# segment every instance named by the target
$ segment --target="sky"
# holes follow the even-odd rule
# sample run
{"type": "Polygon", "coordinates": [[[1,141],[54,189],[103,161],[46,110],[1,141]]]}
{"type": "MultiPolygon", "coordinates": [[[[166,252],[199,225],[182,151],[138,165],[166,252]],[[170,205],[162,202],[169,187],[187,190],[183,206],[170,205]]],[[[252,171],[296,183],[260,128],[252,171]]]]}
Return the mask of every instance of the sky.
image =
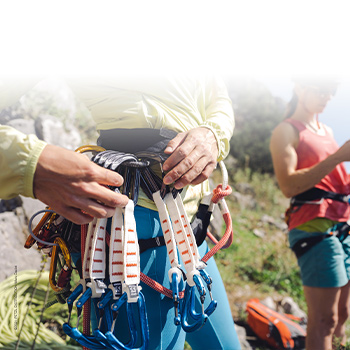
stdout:
{"type": "Polygon", "coordinates": [[[102,0],[83,0],[52,2],[45,0],[13,0],[0,3],[2,18],[0,22],[0,75],[15,75],[19,76],[38,75],[45,77],[52,75],[111,75],[119,72],[138,74],[151,73],[190,73],[203,72],[256,77],[266,83],[274,94],[288,99],[291,93],[290,77],[296,74],[337,75],[343,80],[338,92],[320,117],[334,129],[336,139],[340,145],[348,138],[350,103],[350,55],[348,35],[350,31],[347,2],[339,0],[327,1],[283,0],[215,0],[179,0],[175,2],[166,0],[128,1],[102,0]]]}

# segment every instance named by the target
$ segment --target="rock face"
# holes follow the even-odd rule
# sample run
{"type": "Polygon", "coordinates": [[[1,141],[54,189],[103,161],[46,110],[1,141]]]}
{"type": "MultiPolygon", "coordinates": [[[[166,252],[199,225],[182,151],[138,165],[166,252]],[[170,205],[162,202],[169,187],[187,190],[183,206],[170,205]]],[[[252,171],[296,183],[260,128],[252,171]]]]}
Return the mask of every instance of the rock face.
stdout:
{"type": "Polygon", "coordinates": [[[2,267],[0,270],[0,281],[14,274],[15,270],[39,269],[41,260],[41,253],[33,247],[27,251],[24,247],[24,245],[27,235],[23,232],[26,231],[25,227],[26,217],[22,207],[18,207],[15,211],[0,213],[0,239],[1,243],[0,256],[0,263],[2,267]]]}
{"type": "MultiPolygon", "coordinates": [[[[45,204],[37,200],[19,196],[10,200],[0,200],[0,240],[1,244],[0,255],[0,263],[2,267],[0,270],[0,281],[14,274],[15,269],[18,271],[26,269],[40,269],[41,253],[34,246],[28,250],[24,248],[24,244],[28,235],[28,223],[33,214],[45,208],[45,204]]],[[[41,139],[49,143],[73,150],[82,144],[78,129],[71,125],[66,125],[60,120],[50,115],[44,115],[39,117],[35,120],[9,117],[8,119],[3,118],[3,123],[5,119],[7,124],[26,134],[35,134],[41,139]]],[[[42,215],[40,215],[33,220],[33,226],[37,224],[42,215]]]]}
{"type": "Polygon", "coordinates": [[[79,133],[77,129],[71,124],[64,123],[58,119],[50,115],[44,115],[37,118],[35,122],[35,130],[38,137],[43,140],[50,144],[58,145],[71,150],[75,150],[77,147],[81,146],[81,138],[79,133]]]}

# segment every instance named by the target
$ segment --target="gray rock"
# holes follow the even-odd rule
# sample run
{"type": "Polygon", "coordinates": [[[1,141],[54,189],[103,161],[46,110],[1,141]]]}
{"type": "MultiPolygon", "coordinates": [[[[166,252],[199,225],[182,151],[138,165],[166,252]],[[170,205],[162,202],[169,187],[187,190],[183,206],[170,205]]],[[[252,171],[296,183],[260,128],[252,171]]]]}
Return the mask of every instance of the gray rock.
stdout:
{"type": "Polygon", "coordinates": [[[12,127],[16,129],[25,134],[35,134],[35,124],[34,120],[30,119],[12,119],[7,122],[7,125],[12,127]]]}
{"type": "Polygon", "coordinates": [[[261,218],[260,221],[264,223],[267,223],[274,226],[283,231],[287,229],[288,228],[287,224],[283,221],[276,220],[276,219],[268,215],[264,214],[261,218]]]}
{"type": "Polygon", "coordinates": [[[240,192],[234,191],[230,196],[230,198],[234,201],[238,203],[241,209],[254,209],[257,207],[257,203],[255,199],[254,199],[252,195],[246,195],[240,193],[240,192]]]}
{"type": "Polygon", "coordinates": [[[27,238],[23,232],[21,219],[17,216],[15,212],[5,212],[0,214],[0,239],[1,243],[0,258],[1,269],[0,270],[0,281],[14,274],[15,270],[19,271],[31,269],[40,269],[41,255],[34,247],[28,250],[24,248],[24,244],[27,238]]]}
{"type": "MultiPolygon", "coordinates": [[[[37,212],[46,208],[46,205],[42,202],[36,199],[20,196],[22,200],[22,205],[24,217],[25,221],[28,222],[31,217],[37,212]]],[[[40,215],[39,215],[33,219],[33,225],[36,225],[40,220],[43,214],[42,214],[40,215]]]]}
{"type": "Polygon", "coordinates": [[[260,300],[261,303],[271,309],[276,311],[276,303],[272,297],[268,297],[262,300],[260,300]]]}
{"type": "Polygon", "coordinates": [[[303,311],[302,311],[294,300],[290,297],[284,297],[281,302],[281,304],[284,313],[291,314],[298,317],[306,319],[307,318],[307,314],[303,311]]]}
{"type": "Polygon", "coordinates": [[[72,125],[65,126],[62,121],[53,116],[49,115],[42,115],[36,119],[35,124],[35,128],[37,136],[41,139],[50,144],[60,146],[69,149],[73,150],[81,145],[81,138],[79,133],[77,129],[72,125]]]}
{"type": "Polygon", "coordinates": [[[253,230],[253,234],[258,237],[263,238],[266,236],[266,232],[264,230],[258,229],[257,228],[253,230]]]}
{"type": "Polygon", "coordinates": [[[246,339],[247,336],[245,328],[237,325],[236,323],[235,325],[235,329],[237,333],[237,334],[241,347],[242,350],[249,350],[253,349],[249,343],[246,339]]]}

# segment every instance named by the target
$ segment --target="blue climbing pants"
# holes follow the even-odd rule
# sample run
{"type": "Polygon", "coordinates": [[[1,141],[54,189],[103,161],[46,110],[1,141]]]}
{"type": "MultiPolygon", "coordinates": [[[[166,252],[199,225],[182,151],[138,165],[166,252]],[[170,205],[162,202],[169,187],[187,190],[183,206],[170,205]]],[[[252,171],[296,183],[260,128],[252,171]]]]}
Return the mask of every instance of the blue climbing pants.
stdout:
{"type": "MultiPolygon", "coordinates": [[[[235,329],[225,289],[214,259],[210,258],[208,262],[206,269],[213,281],[212,290],[213,297],[218,303],[217,308],[201,329],[187,334],[181,327],[174,325],[174,307],[172,299],[163,295],[141,282],[142,292],[145,296],[150,336],[149,350],[184,350],[185,339],[193,350],[237,350],[241,349],[235,329]]],[[[171,267],[168,257],[166,247],[162,246],[154,249],[150,249],[141,254],[141,271],[167,288],[171,288],[167,272],[171,267]]],[[[135,211],[138,239],[145,239],[163,235],[160,223],[158,212],[138,206],[136,206],[135,211]]],[[[118,338],[126,344],[129,339],[129,331],[125,313],[122,309],[117,318],[115,333],[118,338]]],[[[208,251],[208,246],[205,241],[198,249],[201,257],[208,251]]],[[[196,294],[196,311],[200,311],[201,307],[197,291],[196,294]]],[[[93,310],[92,317],[93,329],[97,326],[93,310]]],[[[205,308],[209,302],[209,294],[206,299],[205,308]]]]}

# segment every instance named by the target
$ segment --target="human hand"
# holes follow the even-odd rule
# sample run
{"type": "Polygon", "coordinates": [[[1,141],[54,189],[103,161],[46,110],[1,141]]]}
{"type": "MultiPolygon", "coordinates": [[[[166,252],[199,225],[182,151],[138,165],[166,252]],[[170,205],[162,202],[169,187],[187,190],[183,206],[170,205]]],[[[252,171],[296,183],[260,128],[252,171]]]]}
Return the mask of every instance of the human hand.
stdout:
{"type": "Polygon", "coordinates": [[[167,185],[175,182],[175,189],[180,189],[190,184],[195,185],[199,184],[208,178],[217,165],[218,147],[216,139],[213,133],[210,129],[203,127],[199,127],[185,132],[180,133],[168,143],[167,147],[164,152],[167,154],[171,154],[167,160],[163,163],[163,170],[168,172],[162,181],[167,185]]]}
{"type": "Polygon", "coordinates": [[[339,164],[341,162],[350,161],[350,140],[348,140],[341,146],[335,154],[339,160],[339,164]]]}
{"type": "Polygon", "coordinates": [[[47,145],[42,152],[38,161],[34,177],[33,188],[34,196],[46,204],[53,210],[67,219],[77,224],[84,224],[92,221],[93,217],[102,218],[111,217],[114,213],[116,207],[124,207],[128,202],[128,197],[114,192],[107,188],[106,185],[119,186],[123,183],[123,178],[115,172],[108,170],[97,165],[88,159],[85,155],[67,150],[63,148],[51,145],[47,145]]]}

